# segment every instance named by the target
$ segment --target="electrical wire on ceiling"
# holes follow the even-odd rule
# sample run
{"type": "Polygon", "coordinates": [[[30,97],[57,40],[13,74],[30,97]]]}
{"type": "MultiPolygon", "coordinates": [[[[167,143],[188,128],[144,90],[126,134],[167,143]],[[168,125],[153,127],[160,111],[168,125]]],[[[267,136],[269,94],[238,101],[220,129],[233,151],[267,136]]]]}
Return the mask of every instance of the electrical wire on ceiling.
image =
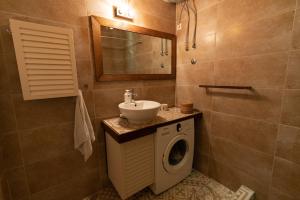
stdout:
{"type": "Polygon", "coordinates": [[[187,26],[185,40],[185,50],[188,51],[189,51],[189,44],[190,26],[190,12],[191,10],[194,15],[194,27],[192,43],[192,48],[196,48],[197,29],[197,9],[196,5],[195,0],[183,0],[185,1],[181,3],[181,8],[179,16],[179,23],[181,23],[181,22],[183,11],[186,11],[187,15],[187,26]],[[193,5],[190,5],[191,4],[193,5]]]}

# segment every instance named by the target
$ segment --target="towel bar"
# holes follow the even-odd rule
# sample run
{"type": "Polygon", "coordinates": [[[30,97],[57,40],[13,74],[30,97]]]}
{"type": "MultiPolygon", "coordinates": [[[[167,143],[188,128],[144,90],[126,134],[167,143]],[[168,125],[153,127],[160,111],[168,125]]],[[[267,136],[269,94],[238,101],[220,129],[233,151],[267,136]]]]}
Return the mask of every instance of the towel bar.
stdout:
{"type": "Polygon", "coordinates": [[[219,85],[199,85],[199,87],[210,88],[217,88],[232,89],[245,89],[249,90],[254,89],[250,86],[235,86],[219,85]]]}

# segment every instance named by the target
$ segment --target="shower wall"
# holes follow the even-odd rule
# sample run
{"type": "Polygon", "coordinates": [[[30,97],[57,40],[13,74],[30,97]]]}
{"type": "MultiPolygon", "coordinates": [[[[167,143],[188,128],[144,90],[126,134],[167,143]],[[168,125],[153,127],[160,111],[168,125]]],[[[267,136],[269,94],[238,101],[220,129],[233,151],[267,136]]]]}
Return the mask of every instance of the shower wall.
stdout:
{"type": "MultiPolygon", "coordinates": [[[[185,51],[185,39],[187,23],[187,14],[183,12],[181,21],[182,29],[177,31],[178,41],[176,99],[177,106],[182,102],[190,101],[194,103],[195,107],[204,112],[204,118],[201,124],[201,134],[196,138],[195,161],[195,167],[235,191],[242,184],[248,186],[257,192],[257,200],[290,200],[299,198],[300,194],[300,35],[300,2],[295,0],[196,0],[198,11],[197,48],[192,50],[191,46],[194,16],[191,12],[190,37],[190,51],[185,51]],[[231,85],[242,86],[253,86],[253,90],[205,89],[197,87],[201,84],[231,85]],[[194,65],[191,64],[191,58],[196,58],[198,62],[194,65]]],[[[179,23],[181,3],[177,7],[177,23],[179,23]]]]}

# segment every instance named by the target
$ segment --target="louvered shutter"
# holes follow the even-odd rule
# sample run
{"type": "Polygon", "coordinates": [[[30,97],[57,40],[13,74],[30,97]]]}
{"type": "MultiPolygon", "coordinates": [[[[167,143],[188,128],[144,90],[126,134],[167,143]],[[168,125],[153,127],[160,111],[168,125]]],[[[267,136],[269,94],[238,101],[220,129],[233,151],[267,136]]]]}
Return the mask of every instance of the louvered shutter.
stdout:
{"type": "Polygon", "coordinates": [[[78,87],[76,65],[74,46],[73,32],[72,29],[50,26],[10,19],[10,26],[13,38],[18,67],[21,83],[23,96],[24,100],[40,99],[73,96],[77,96],[78,91],[78,87]]]}

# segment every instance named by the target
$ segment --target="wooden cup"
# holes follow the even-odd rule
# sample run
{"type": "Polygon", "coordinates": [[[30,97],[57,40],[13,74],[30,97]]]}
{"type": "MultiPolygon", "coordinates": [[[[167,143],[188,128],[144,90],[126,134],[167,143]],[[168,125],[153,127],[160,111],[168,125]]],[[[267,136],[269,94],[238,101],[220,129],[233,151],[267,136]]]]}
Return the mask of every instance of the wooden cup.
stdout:
{"type": "Polygon", "coordinates": [[[193,103],[184,103],[180,105],[180,107],[181,113],[186,114],[192,114],[193,112],[193,103]]]}

